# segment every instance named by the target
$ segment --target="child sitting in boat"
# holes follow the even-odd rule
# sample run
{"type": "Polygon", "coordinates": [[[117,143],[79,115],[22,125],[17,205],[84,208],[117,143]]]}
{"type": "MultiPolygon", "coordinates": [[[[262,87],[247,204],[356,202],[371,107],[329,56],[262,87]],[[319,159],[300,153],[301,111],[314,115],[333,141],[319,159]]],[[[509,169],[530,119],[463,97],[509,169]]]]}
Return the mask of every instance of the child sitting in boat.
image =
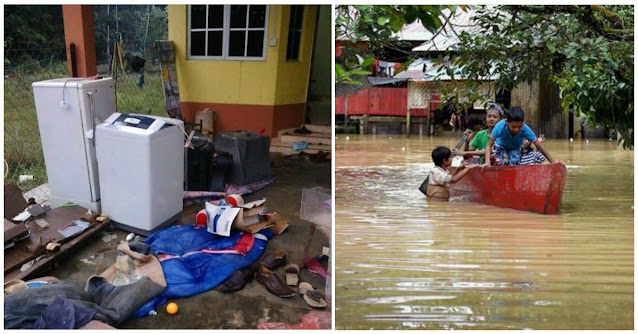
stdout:
{"type": "MultiPolygon", "coordinates": [[[[533,144],[526,139],[523,146],[521,156],[520,165],[531,165],[542,164],[545,160],[545,156],[539,151],[535,149],[533,144]]],[[[544,136],[541,134],[537,139],[538,144],[544,140],[544,136]]]]}
{"type": "Polygon", "coordinates": [[[488,137],[496,124],[501,120],[504,115],[503,109],[498,104],[493,104],[488,107],[485,122],[488,127],[487,129],[479,131],[472,137],[471,142],[468,135],[464,150],[459,150],[456,154],[467,157],[472,156],[478,156],[478,161],[469,161],[470,164],[475,163],[484,164],[485,147],[487,146],[489,139],[488,137]]]}
{"type": "Polygon", "coordinates": [[[448,172],[447,169],[452,163],[450,148],[439,146],[432,151],[432,158],[435,164],[435,167],[429,176],[429,180],[426,198],[429,201],[448,201],[450,196],[447,187],[450,183],[455,183],[465,176],[472,168],[479,166],[480,165],[472,165],[465,168],[461,167],[457,168],[453,173],[448,172]]]}
{"type": "Polygon", "coordinates": [[[544,155],[550,163],[559,163],[560,161],[555,161],[547,151],[543,147],[530,127],[524,123],[524,111],[519,107],[512,107],[507,114],[506,119],[497,123],[489,136],[489,140],[486,148],[485,161],[485,166],[491,166],[491,161],[490,159],[493,155],[496,165],[500,166],[519,165],[521,157],[521,150],[524,139],[535,145],[538,151],[544,155]]]}

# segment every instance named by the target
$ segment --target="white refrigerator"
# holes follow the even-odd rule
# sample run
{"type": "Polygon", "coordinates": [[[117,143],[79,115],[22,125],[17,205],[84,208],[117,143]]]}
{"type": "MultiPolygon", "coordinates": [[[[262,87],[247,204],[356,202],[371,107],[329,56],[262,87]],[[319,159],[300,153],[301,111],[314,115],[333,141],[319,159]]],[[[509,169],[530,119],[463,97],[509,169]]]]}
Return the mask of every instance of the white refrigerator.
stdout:
{"type": "Polygon", "coordinates": [[[113,80],[109,78],[91,80],[84,78],[63,78],[36,82],[32,84],[39,127],[49,185],[51,190],[50,205],[54,208],[70,202],[92,210],[95,214],[101,212],[98,169],[95,151],[94,133],[96,125],[100,124],[116,111],[116,99],[113,80]]]}

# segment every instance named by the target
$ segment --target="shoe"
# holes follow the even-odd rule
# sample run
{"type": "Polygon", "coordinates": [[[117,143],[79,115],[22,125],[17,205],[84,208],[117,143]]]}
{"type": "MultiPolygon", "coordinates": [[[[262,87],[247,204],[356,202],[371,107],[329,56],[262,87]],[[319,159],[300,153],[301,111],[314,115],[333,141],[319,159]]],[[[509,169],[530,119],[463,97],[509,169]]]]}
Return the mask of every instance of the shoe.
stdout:
{"type": "Polygon", "coordinates": [[[205,209],[203,209],[199,211],[196,216],[196,227],[194,228],[200,228],[207,227],[208,221],[208,216],[205,209]]]}
{"type": "Polygon", "coordinates": [[[276,250],[265,255],[257,262],[256,267],[263,266],[271,270],[286,264],[286,258],[284,250],[276,250]]]}
{"type": "Polygon", "coordinates": [[[287,286],[297,286],[298,282],[299,266],[295,264],[288,264],[284,269],[286,281],[287,286]]]}
{"type": "Polygon", "coordinates": [[[221,292],[228,293],[238,291],[244,288],[247,283],[253,280],[255,272],[252,266],[246,266],[237,270],[233,273],[231,277],[218,287],[217,290],[221,292]]]}
{"type": "Polygon", "coordinates": [[[290,288],[280,279],[278,275],[270,270],[264,266],[260,266],[257,276],[257,281],[266,287],[269,292],[279,297],[283,298],[287,298],[291,297],[296,293],[290,288]]]}

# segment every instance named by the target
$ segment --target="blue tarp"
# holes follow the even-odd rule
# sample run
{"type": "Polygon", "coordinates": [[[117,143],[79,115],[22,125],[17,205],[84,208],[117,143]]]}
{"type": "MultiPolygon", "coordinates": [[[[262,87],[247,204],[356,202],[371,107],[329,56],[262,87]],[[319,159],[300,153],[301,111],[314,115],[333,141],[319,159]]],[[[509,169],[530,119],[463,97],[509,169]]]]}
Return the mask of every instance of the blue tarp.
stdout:
{"type": "MultiPolygon", "coordinates": [[[[263,239],[256,233],[255,244],[246,255],[234,254],[218,254],[196,253],[181,257],[164,260],[161,264],[167,284],[166,291],[142,306],[132,317],[142,317],[147,315],[158,306],[165,304],[169,299],[186,297],[198,294],[214,288],[230,277],[234,271],[255,262],[260,258],[267,246],[267,240],[262,240],[274,236],[270,229],[259,232],[263,239]]],[[[194,251],[205,249],[223,250],[233,248],[242,233],[234,230],[228,238],[211,234],[204,228],[195,230],[194,225],[181,225],[167,228],[159,231],[148,237],[146,241],[156,253],[161,253],[175,255],[182,255],[194,251]]]]}

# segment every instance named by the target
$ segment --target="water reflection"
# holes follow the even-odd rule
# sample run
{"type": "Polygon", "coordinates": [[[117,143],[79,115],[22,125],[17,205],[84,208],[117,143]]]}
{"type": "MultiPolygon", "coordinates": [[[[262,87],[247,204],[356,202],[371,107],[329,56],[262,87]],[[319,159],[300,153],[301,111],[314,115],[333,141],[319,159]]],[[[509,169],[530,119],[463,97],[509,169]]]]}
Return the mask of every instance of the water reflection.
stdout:
{"type": "Polygon", "coordinates": [[[618,150],[613,143],[598,140],[587,143],[548,140],[545,146],[569,167],[560,215],[547,216],[454,200],[448,203],[427,203],[417,188],[432,165],[430,155],[432,149],[439,145],[454,146],[456,138],[415,139],[351,136],[349,141],[339,137],[336,142],[336,324],[338,328],[503,329],[538,329],[633,328],[633,151],[618,150]]]}

